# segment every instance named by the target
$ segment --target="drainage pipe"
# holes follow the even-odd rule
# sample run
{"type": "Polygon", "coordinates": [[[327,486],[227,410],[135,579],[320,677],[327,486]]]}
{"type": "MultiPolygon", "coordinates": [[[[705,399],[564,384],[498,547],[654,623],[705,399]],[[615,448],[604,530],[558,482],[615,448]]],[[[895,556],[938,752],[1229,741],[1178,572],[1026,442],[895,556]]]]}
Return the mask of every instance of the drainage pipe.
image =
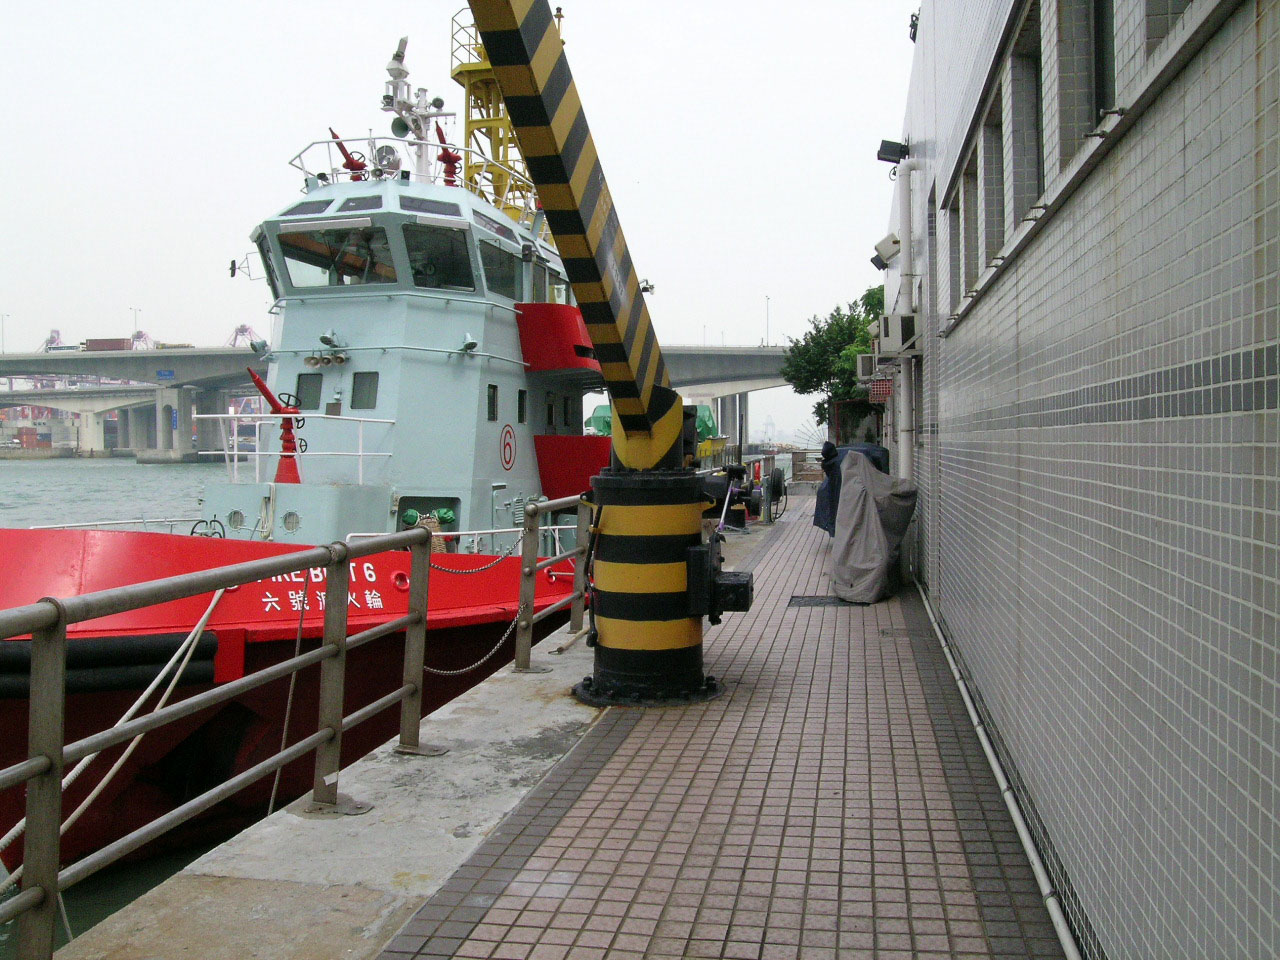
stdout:
{"type": "MultiPolygon", "coordinates": [[[[898,164],[899,203],[898,232],[900,245],[899,260],[899,290],[895,301],[901,313],[915,316],[914,292],[915,273],[912,234],[912,202],[911,173],[920,168],[920,161],[909,158],[898,164]]],[[[900,478],[914,480],[914,366],[912,357],[902,356],[899,362],[897,420],[898,454],[898,471],[900,478]]],[[[917,344],[919,341],[919,325],[917,324],[917,344]]]]}
{"type": "Polygon", "coordinates": [[[970,693],[968,685],[960,671],[950,646],[936,618],[924,587],[916,580],[916,585],[935,633],[941,645],[951,671],[1012,820],[1020,841],[1029,861],[1041,895],[1067,960],[1081,960],[1081,954],[1064,912],[1060,897],[1054,887],[1027,826],[1014,791],[1007,778],[970,693]]]}

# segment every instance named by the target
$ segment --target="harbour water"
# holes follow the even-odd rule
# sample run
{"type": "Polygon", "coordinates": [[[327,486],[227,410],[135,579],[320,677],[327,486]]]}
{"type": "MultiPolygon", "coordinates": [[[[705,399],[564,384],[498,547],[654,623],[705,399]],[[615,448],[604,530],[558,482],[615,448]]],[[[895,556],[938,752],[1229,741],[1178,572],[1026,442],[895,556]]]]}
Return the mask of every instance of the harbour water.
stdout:
{"type": "MultiPolygon", "coordinates": [[[[199,500],[204,484],[226,477],[226,466],[219,464],[139,465],[130,458],[97,459],[0,460],[0,528],[111,520],[148,519],[148,529],[167,532],[171,525],[154,522],[160,519],[199,517],[199,500]]],[[[65,896],[68,922],[77,935],[179,870],[214,845],[210,842],[197,848],[168,853],[142,861],[119,864],[70,889],[65,896]]],[[[15,957],[15,924],[0,925],[0,960],[15,957]]],[[[177,533],[189,530],[191,522],[172,525],[177,533]]]]}
{"type": "MultiPolygon", "coordinates": [[[[205,484],[225,478],[226,466],[218,463],[157,465],[142,465],[129,458],[93,459],[0,460],[0,527],[22,528],[40,525],[86,523],[93,521],[174,518],[194,518],[199,516],[199,499],[205,484]]],[[[149,529],[168,532],[168,526],[152,525],[149,529]]],[[[189,531],[190,525],[176,528],[176,533],[189,531]]]]}

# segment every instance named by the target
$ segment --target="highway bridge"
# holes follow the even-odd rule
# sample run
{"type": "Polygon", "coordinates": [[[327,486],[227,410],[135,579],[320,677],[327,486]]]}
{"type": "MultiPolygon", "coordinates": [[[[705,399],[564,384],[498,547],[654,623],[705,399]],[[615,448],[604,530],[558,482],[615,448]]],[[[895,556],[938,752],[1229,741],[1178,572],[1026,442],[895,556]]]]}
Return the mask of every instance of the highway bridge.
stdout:
{"type": "MultiPolygon", "coordinates": [[[[132,382],[102,385],[79,384],[0,392],[0,408],[35,405],[73,412],[80,416],[80,452],[90,454],[105,450],[105,414],[117,411],[117,447],[137,450],[144,459],[183,459],[186,447],[177,438],[191,436],[193,413],[224,413],[229,398],[254,393],[246,367],[265,375],[266,359],[245,347],[194,347],[127,351],[57,351],[46,353],[0,354],[0,378],[100,378],[132,382]]],[[[748,393],[786,384],[780,375],[785,346],[735,346],[669,345],[662,348],[673,385],[689,402],[712,403],[721,427],[737,442],[746,431],[748,393]]],[[[213,449],[220,445],[217,428],[199,420],[198,448],[213,449]]]]}

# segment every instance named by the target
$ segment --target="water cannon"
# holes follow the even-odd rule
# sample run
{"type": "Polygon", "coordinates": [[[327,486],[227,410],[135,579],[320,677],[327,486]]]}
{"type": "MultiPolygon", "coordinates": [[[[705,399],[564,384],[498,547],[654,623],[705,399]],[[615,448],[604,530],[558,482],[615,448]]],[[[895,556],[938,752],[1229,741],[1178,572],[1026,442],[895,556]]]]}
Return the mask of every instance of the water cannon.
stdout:
{"type": "Polygon", "coordinates": [[[368,168],[363,155],[350,151],[342,141],[339,135],[330,127],[329,129],[333,140],[337,142],[337,147],[344,159],[343,168],[350,171],[352,181],[359,181],[365,179],[364,171],[368,168]]]}
{"type": "MultiPolygon", "coordinates": [[[[295,425],[300,428],[304,421],[300,418],[285,416],[281,421],[281,452],[275,476],[275,483],[301,484],[301,480],[297,462],[299,447],[294,431],[295,425]]],[[[297,404],[297,398],[287,394],[278,397],[252,368],[246,368],[252,381],[267,402],[273,413],[294,415],[301,412],[297,404]]]]}
{"type": "MultiPolygon", "coordinates": [[[[438,120],[435,124],[435,129],[441,148],[436,159],[444,165],[444,183],[447,187],[456,185],[458,167],[462,159],[461,155],[451,149],[447,145],[447,140],[438,120]]],[[[439,104],[443,107],[443,100],[439,104]]]]}

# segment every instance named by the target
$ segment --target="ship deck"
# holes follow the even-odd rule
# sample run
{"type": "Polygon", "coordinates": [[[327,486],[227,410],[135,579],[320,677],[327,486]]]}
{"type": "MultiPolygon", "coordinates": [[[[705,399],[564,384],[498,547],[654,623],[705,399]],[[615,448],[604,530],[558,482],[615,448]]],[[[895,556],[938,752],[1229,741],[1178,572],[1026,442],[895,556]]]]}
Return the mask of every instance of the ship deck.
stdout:
{"type": "Polygon", "coordinates": [[[835,958],[1058,957],[1063,955],[1014,829],[920,598],[913,590],[876,606],[830,605],[829,538],[811,525],[812,499],[805,499],[768,532],[743,565],[756,571],[754,608],[706,632],[707,669],[726,685],[726,695],[710,703],[667,709],[610,709],[381,951],[381,960],[460,957],[535,960],[712,957],[770,960],[835,958]]]}

